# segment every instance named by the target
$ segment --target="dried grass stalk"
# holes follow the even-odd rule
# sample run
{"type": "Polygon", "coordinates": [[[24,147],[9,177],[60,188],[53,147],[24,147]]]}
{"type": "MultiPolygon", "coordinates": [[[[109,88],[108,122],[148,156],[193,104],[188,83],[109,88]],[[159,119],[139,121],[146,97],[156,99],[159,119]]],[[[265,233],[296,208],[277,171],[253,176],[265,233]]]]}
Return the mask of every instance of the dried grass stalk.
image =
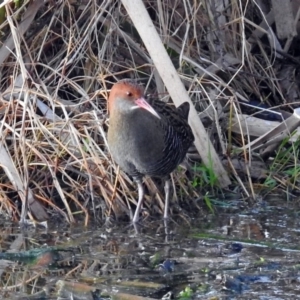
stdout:
{"type": "Polygon", "coordinates": [[[122,0],[122,1],[142,39],[153,61],[155,66],[166,86],[175,104],[178,106],[184,102],[189,102],[191,106],[189,119],[195,138],[195,144],[203,161],[208,165],[211,165],[215,173],[218,176],[221,187],[225,187],[230,184],[230,180],[210,140],[186,91],[179,77],[177,72],[168,55],[156,30],[142,1],[140,0],[122,0]]]}

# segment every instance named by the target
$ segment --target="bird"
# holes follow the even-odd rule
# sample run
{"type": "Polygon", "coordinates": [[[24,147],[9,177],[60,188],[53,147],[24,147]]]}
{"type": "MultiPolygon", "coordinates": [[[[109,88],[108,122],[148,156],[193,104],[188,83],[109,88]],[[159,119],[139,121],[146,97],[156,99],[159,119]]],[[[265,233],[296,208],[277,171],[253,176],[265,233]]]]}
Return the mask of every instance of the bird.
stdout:
{"type": "Polygon", "coordinates": [[[189,148],[193,144],[194,138],[191,128],[188,123],[188,117],[190,106],[188,102],[184,102],[179,107],[174,108],[162,101],[153,97],[147,98],[145,96],[143,87],[135,80],[131,79],[122,79],[112,86],[108,99],[109,125],[107,136],[108,146],[112,157],[122,170],[133,178],[137,185],[138,189],[138,200],[135,212],[131,222],[135,223],[138,222],[144,195],[144,190],[142,182],[144,176],[162,178],[165,182],[164,188],[165,194],[164,219],[168,219],[168,212],[170,192],[170,175],[184,159],[189,148]]]}

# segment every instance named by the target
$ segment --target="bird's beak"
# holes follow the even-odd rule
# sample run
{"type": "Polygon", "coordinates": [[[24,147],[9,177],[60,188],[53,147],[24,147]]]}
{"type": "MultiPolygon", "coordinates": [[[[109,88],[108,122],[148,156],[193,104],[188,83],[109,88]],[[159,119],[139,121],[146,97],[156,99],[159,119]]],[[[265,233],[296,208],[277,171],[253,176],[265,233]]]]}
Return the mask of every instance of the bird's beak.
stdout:
{"type": "Polygon", "coordinates": [[[159,115],[149,103],[142,97],[135,100],[135,104],[139,107],[144,109],[148,111],[155,116],[160,119],[160,116],[159,115]]]}

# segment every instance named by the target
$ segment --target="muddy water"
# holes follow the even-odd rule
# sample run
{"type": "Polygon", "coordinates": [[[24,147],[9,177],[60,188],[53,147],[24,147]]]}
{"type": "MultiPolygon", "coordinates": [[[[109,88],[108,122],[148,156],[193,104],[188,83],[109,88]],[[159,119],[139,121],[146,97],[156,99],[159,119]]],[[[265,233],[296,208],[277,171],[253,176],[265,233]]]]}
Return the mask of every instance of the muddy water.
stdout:
{"type": "Polygon", "coordinates": [[[0,299],[151,299],[169,299],[171,294],[178,299],[300,299],[300,219],[298,215],[297,203],[293,205],[284,201],[270,199],[251,206],[243,203],[224,209],[218,208],[215,214],[209,214],[193,219],[189,226],[180,216],[166,224],[160,221],[144,221],[140,227],[135,228],[127,223],[110,226],[92,226],[85,228],[79,225],[71,227],[56,221],[47,230],[41,227],[21,229],[17,226],[3,221],[0,228],[1,244],[0,276],[1,274],[0,299]],[[15,256],[6,256],[11,252],[15,256]]]}

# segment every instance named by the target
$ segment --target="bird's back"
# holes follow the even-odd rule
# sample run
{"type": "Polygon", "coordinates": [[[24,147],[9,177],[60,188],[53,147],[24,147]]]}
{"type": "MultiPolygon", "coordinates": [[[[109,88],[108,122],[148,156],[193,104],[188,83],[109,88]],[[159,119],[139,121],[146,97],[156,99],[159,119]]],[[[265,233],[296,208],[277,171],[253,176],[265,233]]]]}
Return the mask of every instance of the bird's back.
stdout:
{"type": "Polygon", "coordinates": [[[149,102],[151,105],[157,112],[161,117],[161,121],[160,123],[161,129],[164,133],[164,142],[163,157],[155,172],[159,175],[156,176],[164,176],[170,174],[183,160],[189,148],[192,144],[194,140],[194,137],[191,129],[188,123],[188,116],[190,107],[188,102],[183,103],[177,108],[173,108],[161,101],[153,100],[149,102]]]}

